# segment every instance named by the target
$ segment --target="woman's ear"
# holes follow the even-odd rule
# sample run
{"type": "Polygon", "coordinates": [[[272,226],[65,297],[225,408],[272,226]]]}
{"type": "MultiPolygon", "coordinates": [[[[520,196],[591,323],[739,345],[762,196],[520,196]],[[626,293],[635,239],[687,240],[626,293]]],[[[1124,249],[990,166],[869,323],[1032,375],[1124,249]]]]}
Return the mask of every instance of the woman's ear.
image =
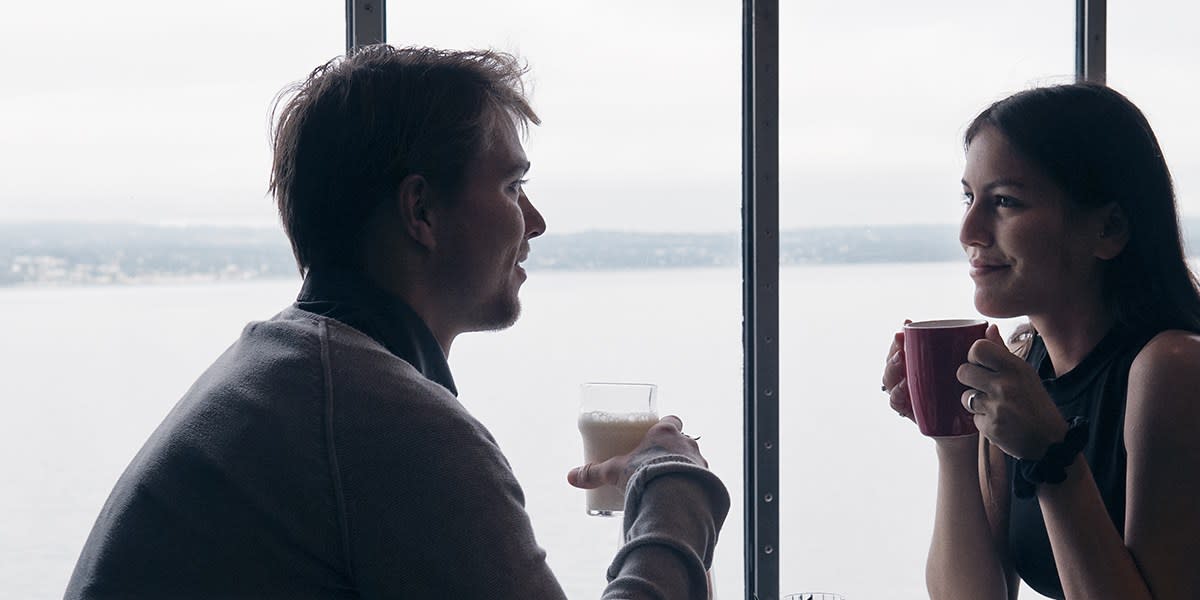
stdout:
{"type": "Polygon", "coordinates": [[[1101,209],[1102,213],[1101,230],[1098,235],[1095,256],[1102,260],[1110,260],[1117,257],[1121,253],[1128,242],[1130,236],[1128,221],[1122,209],[1114,202],[1101,209]]]}
{"type": "Polygon", "coordinates": [[[432,187],[426,179],[420,175],[413,174],[404,178],[398,186],[394,204],[398,212],[398,216],[402,229],[418,244],[432,251],[436,244],[436,238],[434,234],[433,211],[430,210],[433,192],[432,187]]]}

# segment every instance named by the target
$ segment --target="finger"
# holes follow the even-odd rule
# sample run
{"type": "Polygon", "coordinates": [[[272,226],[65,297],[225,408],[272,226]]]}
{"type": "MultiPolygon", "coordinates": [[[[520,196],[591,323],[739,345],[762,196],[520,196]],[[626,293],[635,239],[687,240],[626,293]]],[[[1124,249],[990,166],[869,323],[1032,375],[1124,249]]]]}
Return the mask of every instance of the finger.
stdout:
{"type": "Polygon", "coordinates": [[[993,323],[988,325],[985,334],[985,339],[993,342],[1001,346],[1005,346],[1005,343],[999,331],[998,325],[993,323]]]}
{"type": "Polygon", "coordinates": [[[674,415],[668,415],[661,418],[658,423],[661,425],[668,425],[674,428],[677,432],[681,432],[683,428],[683,423],[681,419],[674,415]]]}
{"type": "Polygon", "coordinates": [[[988,396],[976,389],[969,389],[961,394],[960,401],[964,408],[968,412],[974,415],[984,414],[987,411],[983,405],[988,396]],[[972,401],[972,396],[975,399],[972,401]]]}
{"type": "Polygon", "coordinates": [[[885,365],[882,380],[883,385],[889,389],[899,383],[906,375],[905,371],[906,367],[905,355],[902,348],[890,355],[885,365]]]}
{"type": "Polygon", "coordinates": [[[571,469],[567,475],[568,484],[583,489],[592,489],[611,484],[615,484],[616,480],[613,476],[612,459],[599,463],[588,463],[582,466],[571,469]]]}
{"type": "Polygon", "coordinates": [[[903,331],[897,331],[894,335],[887,354],[889,358],[895,354],[899,350],[903,350],[904,340],[904,336],[903,331]]]}
{"type": "Polygon", "coordinates": [[[992,384],[996,377],[996,372],[992,370],[974,363],[965,363],[960,365],[956,373],[957,380],[961,383],[969,388],[986,392],[992,389],[992,384]]]}
{"type": "Polygon", "coordinates": [[[968,362],[975,364],[993,371],[998,371],[1004,368],[1009,362],[1020,359],[1015,357],[1002,342],[998,343],[986,338],[974,341],[968,352],[968,362]]]}
{"type": "Polygon", "coordinates": [[[591,469],[593,463],[588,463],[582,466],[570,469],[567,474],[567,481],[571,486],[583,488],[586,487],[581,483],[587,479],[586,472],[591,469]]]}
{"type": "Polygon", "coordinates": [[[889,358],[897,352],[903,350],[904,346],[904,331],[898,331],[894,333],[892,343],[890,344],[888,354],[889,358]]]}
{"type": "Polygon", "coordinates": [[[907,383],[907,379],[903,379],[889,391],[889,405],[895,411],[906,416],[910,414],[912,410],[910,397],[907,383]]]}

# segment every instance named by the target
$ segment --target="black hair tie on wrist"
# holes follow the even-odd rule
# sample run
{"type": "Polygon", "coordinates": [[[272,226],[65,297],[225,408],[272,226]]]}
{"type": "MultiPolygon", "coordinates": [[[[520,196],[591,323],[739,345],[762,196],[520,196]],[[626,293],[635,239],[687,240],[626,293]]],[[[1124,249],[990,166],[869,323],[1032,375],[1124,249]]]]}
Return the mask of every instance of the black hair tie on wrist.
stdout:
{"type": "Polygon", "coordinates": [[[1013,479],[1013,490],[1016,497],[1024,499],[1033,497],[1037,485],[1042,483],[1057,484],[1066,480],[1066,469],[1087,443],[1089,437],[1088,422],[1086,418],[1076,416],[1069,421],[1069,427],[1063,441],[1049,446],[1044,456],[1039,460],[1019,459],[1016,464],[1016,472],[1013,479]]]}

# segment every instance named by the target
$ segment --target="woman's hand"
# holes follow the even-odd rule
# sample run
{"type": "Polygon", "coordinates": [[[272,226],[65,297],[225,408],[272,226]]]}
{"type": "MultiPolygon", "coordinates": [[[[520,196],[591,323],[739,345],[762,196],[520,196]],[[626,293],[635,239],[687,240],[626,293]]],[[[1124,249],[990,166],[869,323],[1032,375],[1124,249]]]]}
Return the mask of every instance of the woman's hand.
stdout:
{"type": "MultiPolygon", "coordinates": [[[[899,331],[894,334],[892,343],[889,349],[882,378],[882,389],[889,394],[889,402],[891,409],[901,416],[913,420],[913,411],[906,378],[906,365],[904,353],[904,331],[899,331]]],[[[911,320],[905,320],[905,324],[911,323],[911,320]]]]}
{"type": "Polygon", "coordinates": [[[655,458],[668,455],[680,455],[703,467],[707,467],[708,463],[700,453],[696,439],[682,433],[683,423],[678,417],[670,415],[662,418],[650,428],[638,447],[628,454],[617,456],[599,463],[591,463],[572,469],[567,476],[568,482],[573,486],[584,489],[592,489],[607,485],[614,485],[624,490],[629,479],[643,464],[655,458]]]}
{"type": "Polygon", "coordinates": [[[1034,369],[1022,359],[1010,352],[1000,336],[997,326],[993,324],[988,327],[985,338],[974,342],[968,354],[968,361],[957,370],[957,379],[970,388],[962,396],[963,405],[974,414],[974,421],[981,434],[1006,453],[1014,458],[1037,460],[1043,457],[1048,447],[1063,440],[1068,427],[1067,423],[1043,387],[1040,378],[1034,369]]]}

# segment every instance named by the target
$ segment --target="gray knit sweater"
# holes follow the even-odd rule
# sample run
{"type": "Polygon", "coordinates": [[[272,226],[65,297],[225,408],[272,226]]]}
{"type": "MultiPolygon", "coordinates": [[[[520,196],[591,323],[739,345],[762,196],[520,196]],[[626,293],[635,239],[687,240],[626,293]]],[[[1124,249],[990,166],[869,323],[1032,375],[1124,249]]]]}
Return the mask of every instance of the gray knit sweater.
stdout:
{"type": "MultiPolygon", "coordinates": [[[[561,598],[565,597],[533,536],[520,486],[492,436],[457,400],[444,358],[415,314],[356,281],[334,278],[324,283],[308,281],[300,302],[268,321],[249,324],[239,339],[201,376],[145,444],[115,486],[84,547],[66,593],[67,598],[561,598]]],[[[609,567],[605,598],[705,598],[705,570],[730,503],[726,490],[712,473],[680,456],[663,455],[642,466],[630,480],[625,525],[627,542],[609,567]]]]}

